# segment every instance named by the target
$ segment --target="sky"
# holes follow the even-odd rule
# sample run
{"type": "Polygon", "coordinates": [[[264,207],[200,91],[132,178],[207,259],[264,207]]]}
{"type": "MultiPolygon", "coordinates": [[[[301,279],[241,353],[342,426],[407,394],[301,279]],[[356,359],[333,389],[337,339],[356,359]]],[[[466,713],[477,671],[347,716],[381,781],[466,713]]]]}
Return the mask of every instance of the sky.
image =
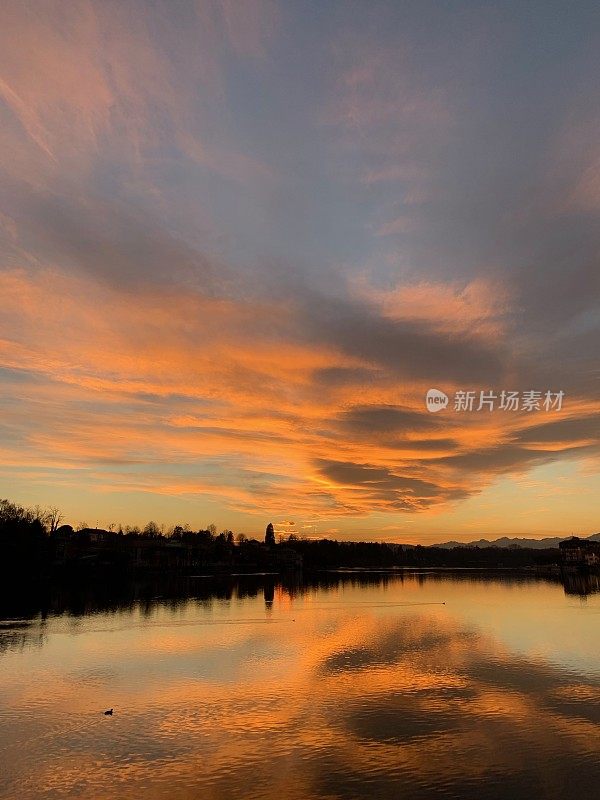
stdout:
{"type": "Polygon", "coordinates": [[[83,0],[4,0],[0,13],[0,494],[21,503],[59,506],[71,524],[209,524],[259,536],[271,520],[279,531],[315,536],[422,543],[504,536],[586,535],[600,530],[600,289],[600,8],[593,2],[433,2],[222,0],[83,0]],[[433,413],[425,405],[431,387],[448,395],[448,406],[433,413]],[[502,392],[518,392],[519,408],[501,408],[502,392]],[[460,392],[473,392],[473,410],[455,408],[460,392]],[[537,408],[524,405],[528,392],[536,392],[537,408]],[[494,401],[478,409],[482,392],[494,401]]]}

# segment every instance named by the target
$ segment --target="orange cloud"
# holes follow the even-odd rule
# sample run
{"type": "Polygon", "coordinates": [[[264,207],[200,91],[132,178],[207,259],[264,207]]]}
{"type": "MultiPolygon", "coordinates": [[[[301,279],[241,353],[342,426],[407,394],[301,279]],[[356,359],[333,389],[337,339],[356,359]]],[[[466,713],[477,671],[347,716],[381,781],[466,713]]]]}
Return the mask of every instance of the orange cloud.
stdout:
{"type": "MultiPolygon", "coordinates": [[[[0,345],[1,366],[32,376],[25,390],[16,383],[8,412],[16,440],[3,444],[4,463],[36,471],[61,468],[71,486],[79,469],[98,490],[151,492],[160,495],[203,495],[221,499],[228,507],[252,514],[268,508],[272,514],[288,514],[291,500],[295,513],[303,517],[434,511],[478,491],[504,471],[519,472],[552,456],[589,448],[595,442],[587,421],[595,405],[582,399],[557,417],[480,415],[446,417],[443,422],[423,409],[424,381],[399,384],[392,374],[372,385],[352,382],[319,389],[314,380],[325,370],[366,368],[370,364],[325,344],[297,340],[294,305],[273,307],[258,302],[149,286],[128,291],[51,270],[11,270],[0,276],[4,313],[0,345]],[[211,475],[211,462],[221,466],[211,475]]],[[[376,298],[385,315],[424,317],[441,327],[458,326],[461,318],[488,337],[486,322],[497,311],[485,287],[470,287],[462,293],[440,286],[433,291],[410,286],[376,298]]]]}

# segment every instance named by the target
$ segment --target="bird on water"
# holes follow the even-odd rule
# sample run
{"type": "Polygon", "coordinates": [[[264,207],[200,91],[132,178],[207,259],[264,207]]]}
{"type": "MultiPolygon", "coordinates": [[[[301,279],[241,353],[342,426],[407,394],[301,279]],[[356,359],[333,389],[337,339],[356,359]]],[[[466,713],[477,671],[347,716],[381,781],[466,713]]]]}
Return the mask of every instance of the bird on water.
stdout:
{"type": "Polygon", "coordinates": [[[112,716],[113,714],[113,710],[112,708],[110,709],[105,711],[104,714],[104,715],[108,716],[112,716]]]}

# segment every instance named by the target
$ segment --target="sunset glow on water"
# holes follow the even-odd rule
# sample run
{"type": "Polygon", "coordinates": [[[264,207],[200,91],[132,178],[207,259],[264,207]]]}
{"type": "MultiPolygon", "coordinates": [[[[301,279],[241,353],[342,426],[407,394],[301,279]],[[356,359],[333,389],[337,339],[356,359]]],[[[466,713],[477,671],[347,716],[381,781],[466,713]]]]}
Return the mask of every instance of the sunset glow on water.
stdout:
{"type": "Polygon", "coordinates": [[[600,656],[597,645],[600,594],[567,595],[561,583],[431,574],[368,580],[331,578],[320,587],[282,587],[270,579],[248,578],[198,590],[187,584],[185,596],[132,601],[133,593],[107,610],[96,609],[88,591],[88,609],[1,621],[0,742],[3,754],[1,798],[195,798],[475,797],[479,798],[575,797],[599,777],[600,719],[600,656]],[[112,718],[102,712],[114,707],[112,718]]]}

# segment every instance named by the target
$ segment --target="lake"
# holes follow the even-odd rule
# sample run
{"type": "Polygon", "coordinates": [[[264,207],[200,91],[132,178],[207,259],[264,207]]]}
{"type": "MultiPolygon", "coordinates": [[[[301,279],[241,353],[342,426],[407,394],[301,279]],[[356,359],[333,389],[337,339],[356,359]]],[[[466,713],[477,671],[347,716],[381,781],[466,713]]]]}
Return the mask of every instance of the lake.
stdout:
{"type": "Polygon", "coordinates": [[[24,800],[42,798],[145,799],[294,798],[515,798],[591,798],[600,792],[600,596],[597,578],[574,577],[567,587],[557,580],[463,572],[412,571],[401,574],[324,574],[310,582],[266,576],[213,579],[201,575],[178,581],[50,587],[4,593],[0,607],[0,798],[24,800]]]}

